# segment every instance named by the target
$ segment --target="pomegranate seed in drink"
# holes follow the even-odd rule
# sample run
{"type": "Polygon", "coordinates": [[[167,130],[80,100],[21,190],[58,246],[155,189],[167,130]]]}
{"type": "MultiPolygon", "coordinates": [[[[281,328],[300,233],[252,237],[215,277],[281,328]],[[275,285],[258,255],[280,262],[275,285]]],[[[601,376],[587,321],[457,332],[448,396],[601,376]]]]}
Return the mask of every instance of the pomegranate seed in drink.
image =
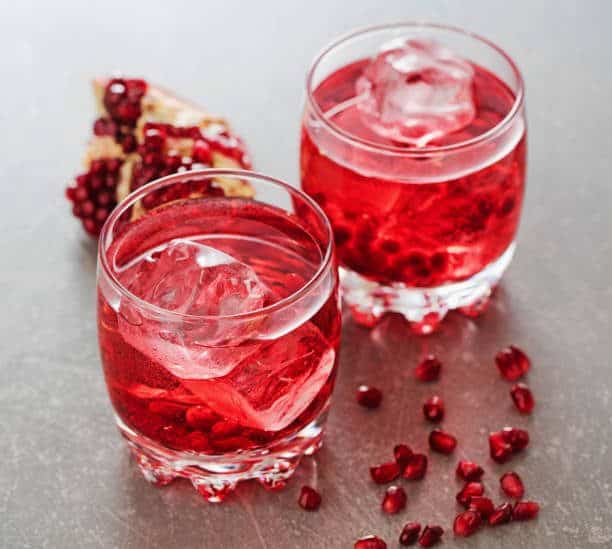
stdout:
{"type": "Polygon", "coordinates": [[[512,519],[516,521],[524,521],[531,520],[537,517],[540,508],[538,503],[530,501],[518,501],[515,505],[512,511],[512,519]]]}
{"type": "Polygon", "coordinates": [[[376,466],[370,468],[370,473],[372,480],[378,484],[384,484],[388,483],[392,481],[398,477],[400,473],[400,469],[399,465],[395,462],[389,462],[376,466]]]}
{"type": "Polygon", "coordinates": [[[399,444],[395,446],[393,451],[395,460],[399,467],[402,473],[413,455],[413,452],[410,447],[404,444],[399,444]]]}
{"type": "Polygon", "coordinates": [[[512,513],[513,509],[511,503],[503,503],[495,509],[493,513],[489,516],[488,521],[489,525],[495,526],[507,523],[512,519],[512,513]]]}
{"type": "Polygon", "coordinates": [[[418,363],[415,369],[415,377],[422,382],[432,382],[438,380],[441,372],[442,364],[434,355],[428,355],[418,363]]]}
{"type": "Polygon", "coordinates": [[[439,429],[434,429],[429,436],[429,444],[432,450],[441,453],[445,454],[449,454],[453,452],[457,444],[457,441],[455,437],[439,429]]]}
{"type": "Polygon", "coordinates": [[[471,498],[475,496],[482,496],[484,492],[484,487],[482,483],[478,482],[469,482],[457,493],[456,498],[457,502],[467,508],[470,504],[471,498]]]}
{"type": "Polygon", "coordinates": [[[516,381],[525,375],[530,368],[530,361],[526,354],[519,348],[512,345],[498,352],[495,358],[495,361],[502,376],[509,381],[516,381]]]}
{"type": "Polygon", "coordinates": [[[414,454],[410,459],[404,468],[402,475],[403,475],[403,478],[410,480],[421,480],[425,475],[427,470],[428,462],[427,456],[423,454],[414,454]]]}
{"type": "Polygon", "coordinates": [[[488,517],[492,515],[495,510],[492,500],[486,497],[482,496],[473,496],[470,498],[469,509],[477,511],[481,515],[483,519],[488,519],[488,517]]]}
{"type": "Polygon", "coordinates": [[[436,525],[437,526],[426,526],[423,531],[419,539],[419,544],[423,547],[431,547],[438,543],[443,535],[444,531],[441,527],[436,525]]]}
{"type": "Polygon", "coordinates": [[[395,485],[387,488],[381,505],[384,512],[391,514],[395,514],[402,510],[406,506],[407,500],[406,494],[403,488],[395,485]]]}
{"type": "Polygon", "coordinates": [[[421,527],[420,523],[416,522],[407,522],[404,526],[400,535],[399,540],[400,544],[406,546],[414,544],[418,539],[421,527]]]}
{"type": "Polygon", "coordinates": [[[482,523],[482,517],[476,510],[467,510],[456,516],[453,525],[453,531],[456,536],[464,537],[468,537],[475,533],[480,527],[482,523]]]}
{"type": "Polygon", "coordinates": [[[304,509],[309,511],[313,511],[317,510],[320,506],[322,500],[321,496],[317,491],[312,488],[308,486],[302,486],[300,494],[298,501],[299,505],[304,509]]]}
{"type": "Polygon", "coordinates": [[[481,466],[477,465],[476,463],[465,460],[460,460],[457,466],[456,473],[460,478],[466,481],[478,481],[483,477],[484,471],[481,466]]]}
{"type": "Polygon", "coordinates": [[[379,407],[381,403],[383,396],[382,392],[378,388],[372,387],[365,385],[360,385],[357,391],[357,402],[362,406],[370,409],[374,409],[379,407]]]}
{"type": "Polygon", "coordinates": [[[506,472],[500,479],[500,484],[502,489],[507,496],[515,499],[519,499],[523,497],[524,493],[524,486],[522,480],[518,474],[514,472],[506,472]]]}
{"type": "Polygon", "coordinates": [[[519,383],[511,388],[510,394],[513,402],[518,411],[523,414],[531,414],[535,405],[535,401],[531,390],[525,384],[519,383]]]}
{"type": "Polygon", "coordinates": [[[369,535],[361,538],[354,543],[354,549],[387,549],[387,545],[384,540],[378,537],[373,535],[369,535]]]}
{"type": "Polygon", "coordinates": [[[425,401],[423,408],[423,413],[426,419],[432,422],[438,422],[442,420],[444,416],[444,405],[442,400],[439,396],[435,395],[425,401]]]}

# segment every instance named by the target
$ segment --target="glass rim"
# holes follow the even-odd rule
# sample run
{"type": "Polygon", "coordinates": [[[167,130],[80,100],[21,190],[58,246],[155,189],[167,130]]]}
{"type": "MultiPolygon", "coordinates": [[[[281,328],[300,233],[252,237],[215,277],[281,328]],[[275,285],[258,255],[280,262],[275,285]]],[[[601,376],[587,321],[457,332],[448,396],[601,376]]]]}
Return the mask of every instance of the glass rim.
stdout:
{"type": "Polygon", "coordinates": [[[375,152],[384,152],[391,155],[418,158],[425,156],[433,156],[439,153],[452,152],[472,147],[492,139],[506,129],[520,112],[524,102],[524,81],[519,68],[510,55],[498,45],[486,38],[480,35],[456,26],[419,20],[414,20],[365,26],[346,33],[328,43],[315,57],[311,63],[306,75],[306,97],[309,105],[315,113],[318,121],[323,123],[329,130],[339,138],[350,143],[375,152]],[[514,101],[511,108],[503,119],[487,131],[477,136],[461,142],[448,145],[408,149],[404,147],[382,144],[361,138],[343,129],[326,118],[314,97],[313,81],[315,72],[324,57],[331,53],[338,47],[356,38],[370,33],[399,28],[428,28],[449,31],[466,36],[480,42],[497,52],[509,65],[517,81],[517,89],[514,101]]]}
{"type": "Polygon", "coordinates": [[[334,249],[334,240],[331,224],[319,205],[303,191],[281,180],[254,171],[235,169],[218,169],[212,168],[186,171],[156,179],[140,187],[125,197],[113,210],[102,227],[98,241],[98,263],[114,289],[136,303],[140,307],[168,317],[192,321],[217,321],[221,320],[240,321],[276,312],[285,309],[303,297],[330,270],[334,249]],[[112,232],[118,219],[130,207],[144,196],[177,180],[180,181],[195,175],[208,178],[221,177],[228,177],[246,179],[256,179],[287,191],[290,195],[298,197],[308,204],[323,223],[328,242],[318,268],[309,280],[292,293],[278,301],[252,311],[230,315],[194,315],[165,309],[139,297],[130,291],[120,282],[110,265],[106,251],[113,240],[112,232]]]}

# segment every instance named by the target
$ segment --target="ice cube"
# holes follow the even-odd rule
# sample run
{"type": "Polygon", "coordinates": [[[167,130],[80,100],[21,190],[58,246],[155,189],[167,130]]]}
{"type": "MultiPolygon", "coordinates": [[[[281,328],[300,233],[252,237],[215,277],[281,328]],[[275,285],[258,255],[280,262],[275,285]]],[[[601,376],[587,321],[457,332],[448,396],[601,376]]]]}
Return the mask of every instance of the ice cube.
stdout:
{"type": "Polygon", "coordinates": [[[206,380],[184,380],[183,385],[218,413],[245,426],[270,431],[275,431],[285,428],[301,414],[317,395],[331,374],[335,359],[335,351],[313,323],[308,322],[285,336],[264,344],[255,352],[243,360],[227,375],[222,378],[206,380]]]}
{"type": "Polygon", "coordinates": [[[358,106],[363,122],[384,138],[416,146],[425,146],[431,141],[466,127],[473,120],[475,113],[472,82],[474,74],[472,65],[435,41],[397,39],[384,46],[381,53],[370,62],[356,83],[356,90],[359,97],[358,106]]]}
{"type": "Polygon", "coordinates": [[[157,248],[127,265],[119,274],[121,280],[131,292],[148,302],[167,310],[192,315],[210,315],[209,319],[167,319],[160,315],[149,314],[127,298],[119,306],[118,328],[123,338],[136,349],[164,367],[175,376],[182,379],[207,379],[226,375],[238,364],[257,350],[261,344],[247,341],[256,333],[257,322],[252,319],[241,321],[217,318],[226,315],[251,312],[264,306],[268,290],[251,267],[214,248],[184,239],[175,239],[165,246],[157,248]]]}

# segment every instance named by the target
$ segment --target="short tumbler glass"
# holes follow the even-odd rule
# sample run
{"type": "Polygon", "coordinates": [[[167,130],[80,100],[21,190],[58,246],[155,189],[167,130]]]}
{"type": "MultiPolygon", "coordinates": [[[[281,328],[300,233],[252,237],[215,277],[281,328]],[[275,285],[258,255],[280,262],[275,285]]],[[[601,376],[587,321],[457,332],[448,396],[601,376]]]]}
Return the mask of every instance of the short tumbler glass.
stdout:
{"type": "Polygon", "coordinates": [[[315,451],[320,445],[336,373],[340,327],[337,274],[332,229],[318,205],[299,190],[272,178],[252,172],[229,170],[201,170],[172,175],[143,186],[123,201],[112,213],[100,234],[98,264],[98,322],[100,350],[106,382],[118,425],[146,479],[161,486],[178,477],[187,478],[208,501],[220,501],[242,480],[255,479],[268,488],[279,488],[291,476],[302,457],[315,451]],[[230,196],[234,189],[250,197],[230,196]]]}
{"type": "Polygon", "coordinates": [[[343,296],[357,322],[372,327],[386,311],[402,313],[417,333],[430,333],[451,308],[473,316],[483,311],[493,290],[512,259],[524,192],[526,157],[526,129],[523,81],[516,64],[503,50],[487,40],[458,28],[424,23],[397,23],[358,30],[332,43],[317,56],[307,74],[306,98],[301,131],[301,187],[323,208],[332,222],[340,265],[343,296]],[[424,101],[418,118],[405,118],[413,124],[397,125],[404,111],[413,117],[412,102],[424,101]],[[461,115],[469,122],[436,134],[436,124],[455,124],[461,115]],[[453,97],[448,109],[434,103],[446,95],[453,97]],[[450,84],[447,80],[456,68],[461,76],[450,84]],[[447,74],[438,69],[445,63],[453,65],[447,74]],[[402,56],[407,50],[417,62],[402,56]],[[439,110],[427,112],[428,102],[439,110]]]}

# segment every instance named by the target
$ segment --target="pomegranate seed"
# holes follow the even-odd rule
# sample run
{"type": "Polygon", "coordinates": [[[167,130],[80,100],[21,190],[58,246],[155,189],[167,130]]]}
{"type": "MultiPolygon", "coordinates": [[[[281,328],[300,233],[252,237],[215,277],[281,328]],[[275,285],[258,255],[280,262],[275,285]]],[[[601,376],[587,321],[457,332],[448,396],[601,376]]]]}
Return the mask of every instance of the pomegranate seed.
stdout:
{"type": "Polygon", "coordinates": [[[417,540],[421,529],[421,525],[416,522],[409,522],[404,526],[400,535],[399,540],[400,544],[405,546],[414,544],[417,540]]]}
{"type": "Polygon", "coordinates": [[[218,421],[212,426],[211,431],[211,435],[216,438],[221,438],[230,437],[237,434],[240,430],[240,426],[238,424],[231,421],[218,421]]]}
{"type": "Polygon", "coordinates": [[[425,475],[427,470],[428,462],[427,456],[423,454],[414,454],[410,459],[404,468],[403,473],[403,478],[410,480],[418,480],[423,479],[425,475]]]}
{"type": "Polygon", "coordinates": [[[495,509],[493,513],[489,516],[488,521],[489,525],[495,526],[507,523],[511,520],[512,516],[512,505],[509,503],[503,503],[495,509]]]}
{"type": "Polygon", "coordinates": [[[481,466],[477,465],[476,463],[465,460],[460,460],[457,466],[456,473],[460,478],[466,481],[478,481],[483,477],[484,471],[481,466]]]}
{"type": "Polygon", "coordinates": [[[512,511],[512,519],[516,521],[522,521],[531,520],[537,517],[540,508],[538,503],[530,501],[521,501],[516,503],[512,511]]]}
{"type": "Polygon", "coordinates": [[[473,496],[470,498],[469,509],[477,511],[481,515],[483,519],[487,519],[488,517],[492,515],[495,510],[492,500],[486,497],[482,496],[473,496]]]}
{"type": "Polygon", "coordinates": [[[455,437],[439,429],[434,429],[429,436],[429,444],[432,450],[441,453],[445,454],[449,454],[453,452],[457,444],[457,441],[455,437]]]}
{"type": "Polygon", "coordinates": [[[370,535],[359,539],[354,545],[354,549],[387,549],[387,545],[384,540],[374,535],[370,535]]]}
{"type": "Polygon", "coordinates": [[[187,411],[185,416],[187,424],[194,429],[203,430],[207,430],[219,420],[218,416],[208,408],[204,406],[192,406],[187,411]]]}
{"type": "Polygon", "coordinates": [[[192,155],[195,161],[204,164],[212,164],[212,155],[210,147],[204,140],[198,140],[194,142],[192,155]]]}
{"type": "Polygon", "coordinates": [[[318,509],[321,503],[321,495],[317,491],[312,488],[308,486],[302,486],[300,494],[298,501],[299,505],[304,509],[308,511],[314,511],[318,509]]]}
{"type": "Polygon", "coordinates": [[[361,406],[372,409],[378,408],[380,406],[383,396],[382,392],[378,388],[372,387],[365,385],[360,385],[357,391],[357,401],[361,406]]]}
{"type": "Polygon", "coordinates": [[[482,523],[482,519],[479,513],[474,510],[467,510],[456,516],[453,525],[454,534],[461,537],[468,537],[475,533],[478,530],[482,523]]]}
{"type": "Polygon", "coordinates": [[[431,547],[437,543],[441,538],[444,532],[444,530],[439,526],[426,526],[423,531],[419,539],[419,544],[423,547],[431,547]]]}
{"type": "Polygon", "coordinates": [[[511,387],[510,395],[518,411],[523,414],[531,414],[535,405],[535,401],[531,391],[525,384],[519,383],[511,387]]]}
{"type": "Polygon", "coordinates": [[[400,473],[400,469],[399,465],[395,462],[388,462],[383,464],[370,468],[370,473],[372,480],[378,484],[383,484],[388,483],[392,481],[398,477],[400,473]]]}
{"type": "Polygon", "coordinates": [[[403,488],[394,485],[387,488],[381,505],[384,512],[391,514],[397,513],[406,506],[407,498],[406,494],[403,488]]]}
{"type": "Polygon", "coordinates": [[[471,498],[475,496],[482,496],[484,492],[484,487],[482,483],[478,482],[468,482],[456,496],[456,501],[465,507],[469,507],[471,498]]]}
{"type": "Polygon", "coordinates": [[[413,452],[410,447],[404,444],[399,444],[395,446],[393,451],[395,460],[399,467],[402,473],[409,462],[413,455],[413,452]]]}
{"type": "Polygon", "coordinates": [[[506,441],[502,431],[500,431],[490,433],[489,438],[490,455],[492,459],[498,463],[504,463],[510,459],[513,453],[512,446],[506,441]]]}
{"type": "Polygon", "coordinates": [[[434,395],[425,402],[423,406],[423,412],[426,419],[433,422],[438,422],[442,420],[444,416],[444,405],[442,400],[438,395],[434,395]]]}
{"type": "Polygon", "coordinates": [[[509,427],[504,427],[502,430],[502,436],[505,442],[511,446],[513,452],[518,452],[522,450],[528,446],[529,442],[529,435],[527,431],[522,429],[515,428],[509,427]]]}
{"type": "Polygon", "coordinates": [[[496,354],[495,361],[502,376],[509,381],[516,381],[525,375],[530,368],[530,361],[526,354],[519,348],[511,345],[496,354]]]}
{"type": "Polygon", "coordinates": [[[500,484],[502,489],[507,496],[515,499],[519,499],[523,497],[524,493],[524,486],[522,480],[518,474],[514,472],[506,472],[500,479],[500,484]]]}
{"type": "Polygon", "coordinates": [[[430,382],[438,380],[442,365],[440,361],[434,355],[428,355],[415,367],[415,375],[418,380],[424,382],[430,382]]]}

